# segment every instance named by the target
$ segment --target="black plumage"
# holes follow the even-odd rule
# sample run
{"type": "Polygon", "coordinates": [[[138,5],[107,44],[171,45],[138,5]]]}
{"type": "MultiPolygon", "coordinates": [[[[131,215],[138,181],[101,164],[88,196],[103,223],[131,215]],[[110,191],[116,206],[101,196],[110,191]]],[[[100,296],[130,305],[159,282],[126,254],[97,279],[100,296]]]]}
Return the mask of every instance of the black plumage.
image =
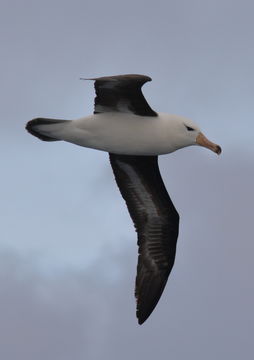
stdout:
{"type": "Polygon", "coordinates": [[[137,317],[140,325],[146,320],[154,309],[161,296],[174,263],[179,224],[179,216],[168,194],[160,174],[157,156],[134,156],[110,154],[110,160],[117,184],[123,197],[126,202],[130,215],[134,223],[138,237],[139,255],[138,259],[136,283],[135,294],[137,301],[137,317]]]}
{"type": "Polygon", "coordinates": [[[146,82],[151,81],[150,77],[143,75],[128,74],[130,75],[121,75],[88,79],[89,80],[95,80],[95,90],[96,94],[94,106],[94,113],[115,112],[120,112],[124,113],[129,112],[142,116],[157,116],[157,113],[150,107],[142,93],[141,88],[146,82]]]}

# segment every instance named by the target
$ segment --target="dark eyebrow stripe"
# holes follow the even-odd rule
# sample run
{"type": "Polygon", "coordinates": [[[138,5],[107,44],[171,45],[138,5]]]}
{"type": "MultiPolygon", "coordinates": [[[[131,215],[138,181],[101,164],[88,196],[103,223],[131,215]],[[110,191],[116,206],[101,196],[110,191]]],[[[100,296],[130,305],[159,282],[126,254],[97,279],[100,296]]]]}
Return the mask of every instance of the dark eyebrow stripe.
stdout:
{"type": "Polygon", "coordinates": [[[188,126],[184,124],[188,131],[194,131],[195,129],[188,126]]]}

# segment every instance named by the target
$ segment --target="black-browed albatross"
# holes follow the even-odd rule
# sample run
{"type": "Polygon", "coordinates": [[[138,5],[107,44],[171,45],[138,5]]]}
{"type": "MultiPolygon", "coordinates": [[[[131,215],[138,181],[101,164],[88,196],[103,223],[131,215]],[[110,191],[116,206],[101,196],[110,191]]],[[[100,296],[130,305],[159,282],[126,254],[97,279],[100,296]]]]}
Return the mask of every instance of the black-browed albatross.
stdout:
{"type": "Polygon", "coordinates": [[[221,148],[207,139],[192,121],[184,117],[155,112],[149,105],[143,95],[141,89],[144,83],[152,79],[147,76],[130,74],[86,79],[95,81],[95,88],[96,94],[94,108],[94,114],[77,120],[64,120],[40,118],[33,119],[27,123],[26,128],[31,134],[45,141],[53,141],[62,140],[86,147],[109,152],[110,161],[118,187],[126,203],[137,232],[139,252],[137,270],[135,293],[137,304],[137,317],[140,325],[150,316],[161,296],[174,263],[179,224],[179,216],[168,194],[160,174],[158,164],[158,155],[170,153],[181,148],[193,145],[201,145],[220,155],[221,148]]]}

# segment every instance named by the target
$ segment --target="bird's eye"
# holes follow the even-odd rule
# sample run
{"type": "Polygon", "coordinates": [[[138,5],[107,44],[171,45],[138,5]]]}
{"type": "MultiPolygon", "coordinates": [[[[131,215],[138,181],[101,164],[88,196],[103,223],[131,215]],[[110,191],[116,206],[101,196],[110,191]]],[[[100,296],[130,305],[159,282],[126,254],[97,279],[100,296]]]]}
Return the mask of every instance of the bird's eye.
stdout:
{"type": "Polygon", "coordinates": [[[186,125],[185,126],[188,131],[194,131],[195,129],[186,125]]]}

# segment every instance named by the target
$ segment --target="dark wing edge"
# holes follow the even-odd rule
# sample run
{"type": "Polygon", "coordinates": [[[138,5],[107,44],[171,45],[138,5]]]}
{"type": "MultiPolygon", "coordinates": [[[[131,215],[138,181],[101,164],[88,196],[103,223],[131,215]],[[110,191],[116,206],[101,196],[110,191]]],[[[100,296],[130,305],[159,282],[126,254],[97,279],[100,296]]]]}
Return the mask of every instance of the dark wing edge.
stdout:
{"type": "Polygon", "coordinates": [[[108,112],[116,112],[131,113],[142,116],[159,116],[148,104],[141,90],[142,86],[147,82],[153,80],[149,77],[144,75],[130,74],[125,75],[118,75],[87,79],[96,81],[94,85],[96,94],[94,105],[94,114],[108,112]]]}
{"type": "Polygon", "coordinates": [[[125,81],[125,80],[129,81],[133,80],[134,81],[138,81],[143,84],[149,81],[152,81],[152,78],[146,75],[134,74],[125,74],[123,75],[119,75],[107,76],[92,78],[88,78],[85,80],[102,81],[108,82],[111,81],[125,81]]]}
{"type": "Polygon", "coordinates": [[[157,156],[134,156],[109,154],[111,164],[117,184],[124,199],[136,229],[138,237],[139,254],[138,259],[135,294],[137,302],[137,309],[136,313],[139,324],[142,324],[150,315],[156,306],[161,296],[166,284],[169,275],[174,264],[179,225],[179,216],[167,192],[159,171],[157,156]]]}

